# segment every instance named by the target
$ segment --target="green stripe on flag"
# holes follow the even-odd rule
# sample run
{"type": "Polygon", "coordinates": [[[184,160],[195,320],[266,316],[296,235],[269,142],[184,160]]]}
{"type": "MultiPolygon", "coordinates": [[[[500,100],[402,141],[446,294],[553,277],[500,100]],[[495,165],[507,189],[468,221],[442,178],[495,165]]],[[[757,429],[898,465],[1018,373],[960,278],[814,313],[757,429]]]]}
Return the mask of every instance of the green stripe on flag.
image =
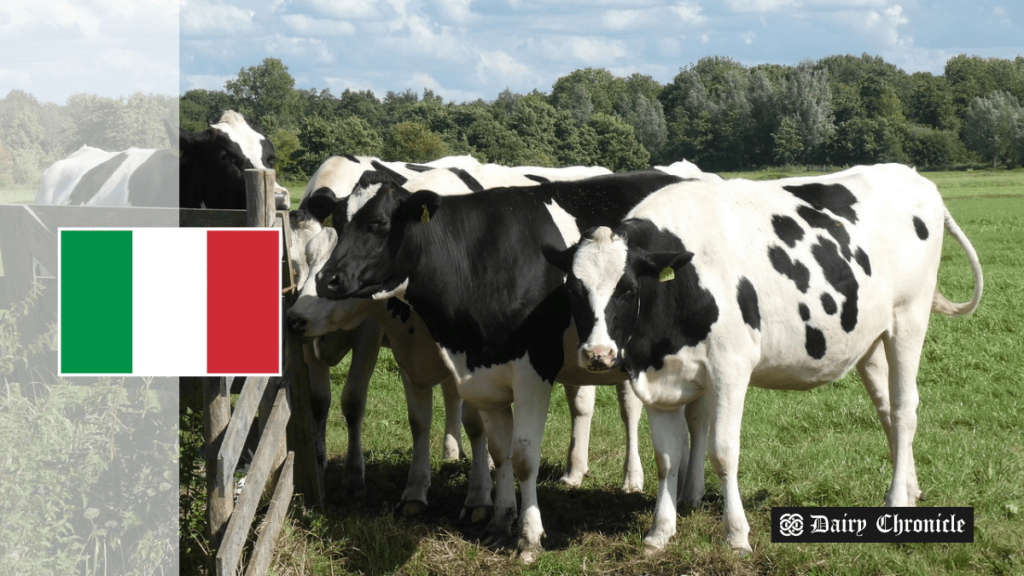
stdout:
{"type": "Polygon", "coordinates": [[[132,372],[132,231],[87,230],[75,231],[61,231],[60,293],[61,302],[60,341],[61,372],[65,374],[127,374],[132,372]]]}

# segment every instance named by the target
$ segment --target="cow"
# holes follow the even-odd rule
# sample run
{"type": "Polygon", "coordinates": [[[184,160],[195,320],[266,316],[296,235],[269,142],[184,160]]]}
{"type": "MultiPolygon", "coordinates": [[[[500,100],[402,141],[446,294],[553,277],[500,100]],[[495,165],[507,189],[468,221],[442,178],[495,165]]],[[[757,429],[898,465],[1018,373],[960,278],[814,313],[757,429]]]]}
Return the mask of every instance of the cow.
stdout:
{"type": "MultiPolygon", "coordinates": [[[[35,199],[36,204],[105,206],[168,207],[246,209],[244,170],[248,168],[267,169],[274,167],[275,155],[273,146],[265,137],[259,124],[232,110],[221,111],[212,121],[208,129],[197,134],[180,127],[176,133],[166,120],[165,127],[174,142],[176,136],[181,155],[170,149],[146,149],[132,148],[117,152],[109,152],[85,145],[70,156],[51,165],[42,175],[35,199]]],[[[277,184],[275,194],[287,196],[287,190],[277,184]]]]}
{"type": "MultiPolygon", "coordinates": [[[[261,125],[256,121],[234,110],[224,110],[211,120],[206,130],[194,133],[184,128],[179,127],[178,141],[181,154],[179,169],[179,206],[183,208],[246,209],[246,200],[244,174],[245,169],[273,169],[276,162],[276,153],[272,143],[267,138],[261,125]]],[[[288,191],[275,182],[275,192],[279,206],[284,199],[285,209],[290,203],[288,191]]]]}
{"type": "MultiPolygon", "coordinates": [[[[472,450],[473,461],[469,479],[469,490],[462,516],[468,515],[474,523],[486,516],[491,507],[489,467],[483,426],[478,412],[469,405],[463,408],[453,381],[422,321],[406,304],[393,299],[384,306],[370,300],[329,301],[316,296],[314,277],[330,255],[336,241],[336,231],[328,226],[308,242],[305,251],[309,274],[300,287],[298,297],[288,311],[288,326],[291,333],[306,339],[316,339],[333,334],[356,331],[364,324],[376,325],[383,332],[398,364],[406,396],[413,442],[413,455],[407,483],[396,511],[408,516],[419,514],[428,505],[427,494],[430,484],[429,435],[432,416],[432,387],[440,384],[445,397],[448,420],[454,419],[454,430],[451,422],[446,423],[445,458],[454,459],[460,457],[461,445],[450,443],[459,439],[459,413],[466,429],[472,450]]],[[[362,470],[360,426],[350,426],[350,452],[345,459],[347,468],[362,470]]],[[[343,402],[353,403],[354,390],[347,386],[346,391],[351,397],[343,402]]],[[[348,487],[358,482],[361,478],[345,478],[348,487]]],[[[365,407],[365,387],[364,392],[360,407],[365,407]]],[[[346,421],[353,420],[346,410],[346,421]]]]}
{"type": "Polygon", "coordinates": [[[625,374],[593,374],[566,360],[566,350],[575,351],[576,337],[563,287],[564,274],[544,260],[541,247],[573,245],[579,238],[580,230],[603,224],[615,225],[646,196],[682,179],[656,170],[601,176],[578,181],[543,183],[535,187],[496,188],[465,195],[443,197],[431,191],[411,192],[386,184],[349,218],[340,204],[332,214],[338,235],[337,247],[316,278],[317,295],[333,299],[362,298],[385,300],[396,296],[411,305],[427,326],[457,384],[460,396],[481,411],[488,438],[488,448],[497,468],[495,512],[485,530],[493,536],[510,537],[517,512],[513,482],[518,477],[522,498],[518,552],[527,563],[539,554],[543,530],[537,505],[536,484],[544,424],[554,380],[573,385],[620,384],[625,374]]]}
{"type": "Polygon", "coordinates": [[[722,485],[724,539],[736,553],[751,553],[737,479],[741,419],[748,386],[786,390],[806,390],[839,379],[855,366],[869,392],[889,441],[894,468],[885,506],[912,506],[920,496],[912,453],[918,401],[916,378],[930,312],[960,317],[976,310],[984,283],[977,254],[944,205],[935,185],[909,168],[892,164],[854,168],[827,176],[752,182],[744,180],[694,182],[668,187],[644,199],[618,227],[598,227],[586,232],[578,244],[562,252],[548,251],[549,260],[565,272],[570,305],[579,336],[576,363],[596,374],[625,372],[648,411],[659,471],[659,485],[653,524],[644,541],[647,551],[660,550],[676,532],[675,465],[681,461],[686,426],[680,407],[701,404],[699,417],[710,419],[709,457],[722,485]],[[944,228],[965,250],[975,278],[972,300],[954,304],[936,290],[944,228]]]}

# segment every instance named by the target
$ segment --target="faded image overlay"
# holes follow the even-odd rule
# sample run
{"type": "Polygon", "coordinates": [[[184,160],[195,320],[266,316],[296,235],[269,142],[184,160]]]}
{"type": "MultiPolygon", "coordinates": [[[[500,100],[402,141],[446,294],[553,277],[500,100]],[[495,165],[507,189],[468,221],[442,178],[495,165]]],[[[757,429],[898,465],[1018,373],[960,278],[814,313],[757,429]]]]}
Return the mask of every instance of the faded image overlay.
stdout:
{"type": "MultiPolygon", "coordinates": [[[[61,227],[133,228],[178,226],[178,2],[147,0],[126,3],[92,0],[70,2],[6,0],[0,6],[0,574],[176,574],[178,570],[179,383],[177,378],[59,378],[57,367],[58,262],[57,233],[61,227]]],[[[102,301],[111,291],[110,279],[98,272],[82,297],[96,299],[96,324],[103,324],[102,301]]]]}

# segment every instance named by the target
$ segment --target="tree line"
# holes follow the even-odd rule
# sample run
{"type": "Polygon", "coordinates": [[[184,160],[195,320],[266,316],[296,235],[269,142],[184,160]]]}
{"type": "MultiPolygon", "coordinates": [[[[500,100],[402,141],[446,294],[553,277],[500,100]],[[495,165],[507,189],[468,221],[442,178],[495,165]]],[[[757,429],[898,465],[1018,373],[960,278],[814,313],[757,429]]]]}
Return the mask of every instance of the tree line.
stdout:
{"type": "Polygon", "coordinates": [[[86,95],[72,96],[64,106],[40,103],[24,92],[13,91],[0,101],[0,184],[27,182],[43,167],[86,144],[110,150],[168,146],[161,121],[177,109],[181,126],[198,132],[218,110],[234,107],[260,121],[278,151],[278,171],[287,178],[306,178],[331,154],[373,155],[388,160],[424,162],[443,156],[469,154],[482,161],[511,165],[601,165],[620,172],[687,159],[708,171],[732,171],[783,165],[847,165],[895,161],[920,167],[944,167],[980,164],[1015,167],[1024,163],[1024,56],[1010,60],[962,55],[947,60],[942,76],[924,72],[908,74],[877,56],[832,56],[791,66],[768,64],[748,67],[727,57],[707,57],[685,67],[666,85],[638,72],[621,78],[602,68],[582,68],[558,79],[548,92],[514,93],[507,89],[490,101],[446,102],[431,90],[388,92],[382,97],[364,90],[347,90],[336,96],[328,90],[298,88],[285,63],[273,57],[242,70],[219,90],[190,89],[180,99],[140,94],[118,100],[86,95]]]}

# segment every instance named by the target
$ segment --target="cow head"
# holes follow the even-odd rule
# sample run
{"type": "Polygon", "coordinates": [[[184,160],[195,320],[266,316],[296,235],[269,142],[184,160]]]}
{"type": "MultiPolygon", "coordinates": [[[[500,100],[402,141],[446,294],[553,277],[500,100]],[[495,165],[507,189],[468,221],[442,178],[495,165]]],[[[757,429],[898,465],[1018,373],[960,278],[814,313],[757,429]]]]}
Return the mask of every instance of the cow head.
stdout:
{"type": "MultiPolygon", "coordinates": [[[[435,192],[423,191],[412,194],[400,187],[384,183],[355,213],[347,213],[348,204],[342,200],[331,206],[335,229],[338,233],[338,242],[328,262],[317,276],[317,292],[320,296],[333,299],[371,297],[378,299],[389,297],[408,279],[408,271],[403,269],[403,263],[416,262],[416,255],[405,249],[404,239],[408,227],[425,225],[437,210],[441,200],[435,192]]],[[[329,205],[326,201],[313,202],[311,197],[310,209],[321,210],[329,205]]]]}
{"type": "Polygon", "coordinates": [[[328,300],[317,295],[315,277],[327,261],[336,244],[337,234],[333,228],[324,228],[306,243],[303,257],[305,272],[300,272],[296,282],[299,287],[298,297],[287,313],[287,325],[290,332],[294,335],[305,338],[315,338],[337,330],[350,330],[355,328],[366,318],[367,308],[373,303],[364,299],[328,300]]]}
{"type": "MultiPolygon", "coordinates": [[[[260,125],[233,110],[225,110],[210,122],[210,127],[205,131],[195,133],[180,127],[178,143],[181,153],[179,206],[197,208],[204,205],[208,208],[223,209],[246,209],[244,173],[245,169],[273,169],[276,162],[276,155],[272,143],[266,138],[260,125]]],[[[275,194],[287,193],[287,189],[275,184],[275,194]]]]}
{"type": "Polygon", "coordinates": [[[624,361],[623,350],[635,331],[643,329],[638,324],[642,302],[652,291],[657,289],[657,284],[690,262],[694,254],[686,251],[651,252],[630,243],[628,237],[617,234],[607,227],[599,227],[585,232],[578,244],[558,253],[547,253],[548,259],[567,274],[566,288],[580,340],[578,361],[581,367],[593,371],[606,371],[620,366],[624,361]]]}

